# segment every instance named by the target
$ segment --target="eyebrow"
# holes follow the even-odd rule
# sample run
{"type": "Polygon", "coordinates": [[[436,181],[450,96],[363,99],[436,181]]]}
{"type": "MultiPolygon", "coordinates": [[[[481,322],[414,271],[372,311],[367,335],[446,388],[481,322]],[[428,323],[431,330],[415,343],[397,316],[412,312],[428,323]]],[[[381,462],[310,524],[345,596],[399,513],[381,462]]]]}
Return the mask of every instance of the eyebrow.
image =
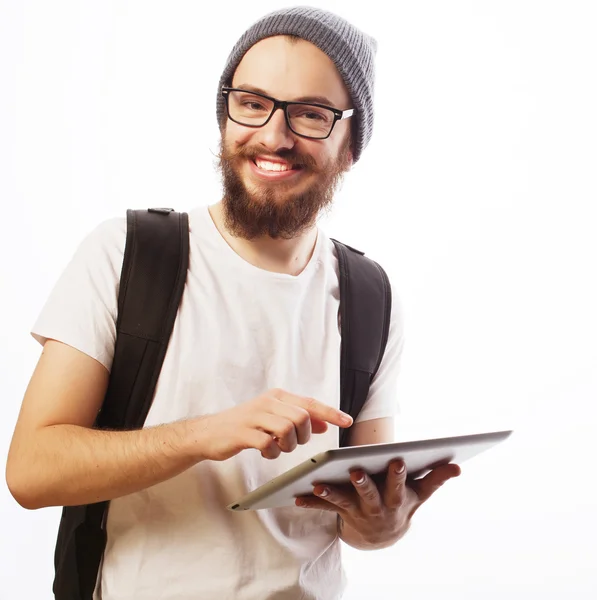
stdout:
{"type": "MultiPolygon", "coordinates": [[[[302,96],[291,101],[298,102],[303,102],[327,105],[335,108],[334,104],[327,97],[323,96],[302,96]]],[[[271,94],[264,90],[258,87],[247,84],[243,84],[236,86],[237,89],[241,89],[258,93],[267,96],[271,97],[271,94]]]]}

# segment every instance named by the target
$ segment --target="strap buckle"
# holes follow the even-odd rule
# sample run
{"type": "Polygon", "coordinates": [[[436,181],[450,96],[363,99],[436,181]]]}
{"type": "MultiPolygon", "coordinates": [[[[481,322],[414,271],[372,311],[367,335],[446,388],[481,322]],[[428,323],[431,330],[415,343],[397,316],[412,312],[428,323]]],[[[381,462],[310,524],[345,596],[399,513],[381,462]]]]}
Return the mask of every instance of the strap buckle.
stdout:
{"type": "Polygon", "coordinates": [[[174,212],[174,208],[149,208],[147,212],[154,213],[168,215],[169,213],[174,212]]]}

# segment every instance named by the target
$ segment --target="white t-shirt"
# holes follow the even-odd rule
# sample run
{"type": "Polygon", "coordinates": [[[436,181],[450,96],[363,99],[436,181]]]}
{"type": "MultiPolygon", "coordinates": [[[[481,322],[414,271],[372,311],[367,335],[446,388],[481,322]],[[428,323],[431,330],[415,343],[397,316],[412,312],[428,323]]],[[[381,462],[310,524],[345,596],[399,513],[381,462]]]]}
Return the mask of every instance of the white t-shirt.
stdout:
{"type": "MultiPolygon", "coordinates": [[[[313,436],[307,444],[274,460],[263,459],[257,450],[247,450],[224,462],[204,461],[168,481],[111,502],[107,524],[108,542],[95,596],[104,600],[186,600],[197,598],[228,600],[333,600],[341,597],[345,585],[335,513],[293,507],[236,513],[224,508],[232,501],[316,453],[338,446],[338,427],[330,426],[327,433],[313,436]]],[[[155,425],[227,409],[277,387],[339,407],[340,373],[339,289],[338,266],[334,244],[319,228],[316,246],[307,267],[297,276],[264,271],[245,261],[223,240],[205,205],[190,212],[190,264],[184,292],[146,425],[155,425]]],[[[50,337],[90,355],[110,370],[115,342],[118,290],[126,237],[126,218],[106,220],[85,238],[55,286],[31,333],[42,344],[50,337]]],[[[395,295],[386,352],[358,421],[394,416],[397,411],[396,384],[403,339],[399,306],[395,295]]]]}

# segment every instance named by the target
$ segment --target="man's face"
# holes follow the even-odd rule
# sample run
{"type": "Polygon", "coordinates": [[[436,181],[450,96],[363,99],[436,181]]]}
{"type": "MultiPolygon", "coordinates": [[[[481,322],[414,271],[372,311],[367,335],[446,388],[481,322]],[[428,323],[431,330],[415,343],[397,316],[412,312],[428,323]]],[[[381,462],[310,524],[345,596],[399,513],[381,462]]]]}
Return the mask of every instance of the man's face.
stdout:
{"type": "MultiPolygon", "coordinates": [[[[288,128],[283,111],[279,108],[264,127],[256,128],[246,127],[227,119],[221,142],[220,168],[224,187],[223,205],[227,228],[232,235],[248,239],[263,236],[288,239],[295,237],[313,225],[322,210],[331,206],[334,193],[344,173],[352,164],[350,119],[337,122],[329,138],[321,140],[309,139],[298,136],[288,128]],[[273,167],[268,160],[283,164],[276,169],[292,167],[291,171],[270,171],[273,167]]],[[[259,41],[245,54],[234,75],[231,87],[254,87],[277,99],[290,101],[311,97],[323,97],[327,100],[312,101],[342,110],[352,108],[350,97],[341,77],[331,59],[314,45],[303,40],[293,43],[280,35],[259,41]]]]}

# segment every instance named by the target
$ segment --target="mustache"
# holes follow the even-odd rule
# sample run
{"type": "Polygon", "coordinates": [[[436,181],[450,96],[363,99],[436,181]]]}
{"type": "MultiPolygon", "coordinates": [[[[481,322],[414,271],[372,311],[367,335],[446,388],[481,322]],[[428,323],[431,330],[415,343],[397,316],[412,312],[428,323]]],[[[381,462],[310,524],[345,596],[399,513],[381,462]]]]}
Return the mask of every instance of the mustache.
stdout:
{"type": "Polygon", "coordinates": [[[313,171],[319,171],[317,164],[313,157],[298,153],[291,149],[265,153],[263,149],[259,149],[255,147],[247,146],[239,146],[235,151],[227,148],[223,148],[220,154],[220,158],[227,162],[234,162],[243,159],[255,160],[256,158],[265,154],[269,156],[276,157],[289,163],[294,167],[307,168],[313,171]]]}

